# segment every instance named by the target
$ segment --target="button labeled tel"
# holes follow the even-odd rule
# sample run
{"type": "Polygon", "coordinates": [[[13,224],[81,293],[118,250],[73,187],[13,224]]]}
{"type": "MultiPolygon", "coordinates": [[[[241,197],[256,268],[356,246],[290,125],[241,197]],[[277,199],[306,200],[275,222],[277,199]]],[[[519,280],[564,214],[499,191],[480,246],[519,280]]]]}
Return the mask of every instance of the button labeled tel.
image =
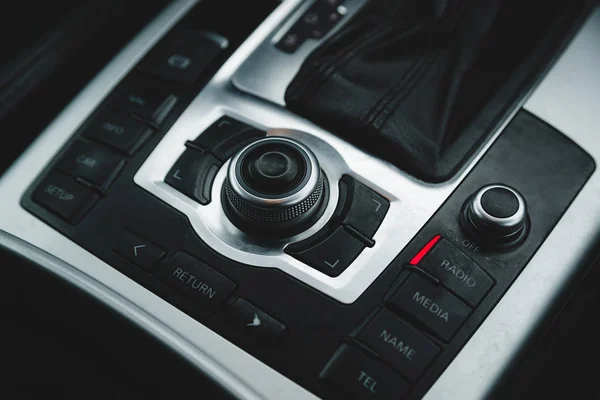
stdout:
{"type": "Polygon", "coordinates": [[[376,393],[375,387],[377,383],[377,382],[373,377],[369,376],[366,372],[361,370],[359,376],[358,380],[362,386],[366,388],[372,393],[376,393]]]}
{"type": "Polygon", "coordinates": [[[343,398],[362,399],[401,399],[411,386],[405,379],[383,363],[368,357],[356,348],[342,344],[321,372],[320,378],[332,385],[345,392],[348,396],[343,398]]]}

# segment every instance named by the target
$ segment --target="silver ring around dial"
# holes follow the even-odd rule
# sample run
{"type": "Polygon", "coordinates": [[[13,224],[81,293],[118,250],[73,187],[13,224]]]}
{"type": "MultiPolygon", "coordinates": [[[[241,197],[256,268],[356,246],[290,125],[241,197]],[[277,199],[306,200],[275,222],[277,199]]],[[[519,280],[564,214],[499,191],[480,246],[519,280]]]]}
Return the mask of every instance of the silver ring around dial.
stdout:
{"type": "Polygon", "coordinates": [[[473,212],[480,220],[495,224],[497,226],[505,228],[509,228],[517,226],[523,222],[526,217],[526,208],[524,199],[519,193],[511,188],[504,185],[494,184],[485,187],[479,190],[472,202],[472,208],[473,212]],[[482,198],[484,194],[490,190],[495,188],[499,188],[507,190],[513,193],[516,197],[518,201],[518,209],[512,216],[504,218],[496,217],[486,212],[482,205],[482,198]]]}
{"type": "Polygon", "coordinates": [[[236,154],[233,158],[228,168],[227,178],[232,189],[238,197],[255,206],[271,208],[284,208],[293,206],[303,201],[313,193],[319,181],[321,171],[316,157],[312,151],[298,141],[282,137],[273,136],[264,138],[250,144],[236,154]],[[273,138],[279,141],[288,142],[299,150],[305,153],[310,164],[307,168],[309,175],[304,186],[297,191],[285,197],[277,197],[269,198],[256,196],[241,185],[236,174],[236,168],[242,154],[249,148],[264,142],[274,141],[273,138]]]}

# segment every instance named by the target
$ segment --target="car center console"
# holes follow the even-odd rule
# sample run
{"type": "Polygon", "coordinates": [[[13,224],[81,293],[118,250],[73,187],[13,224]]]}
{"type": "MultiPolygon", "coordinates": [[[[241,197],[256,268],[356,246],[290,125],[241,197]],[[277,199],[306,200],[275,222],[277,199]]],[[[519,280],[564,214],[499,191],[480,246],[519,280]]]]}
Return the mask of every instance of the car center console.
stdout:
{"type": "Polygon", "coordinates": [[[422,182],[284,109],[283,93],[305,57],[363,6],[359,0],[222,2],[175,1],[105,68],[42,135],[0,181],[2,245],[29,258],[109,304],[181,354],[238,398],[324,398],[393,399],[486,397],[557,302],[563,290],[584,270],[598,236],[600,211],[596,198],[600,183],[595,164],[600,144],[594,133],[598,122],[600,75],[594,67],[600,56],[600,11],[595,9],[539,84],[519,102],[452,179],[436,184],[422,182]],[[228,19],[229,7],[246,16],[244,24],[233,26],[228,19]]]}

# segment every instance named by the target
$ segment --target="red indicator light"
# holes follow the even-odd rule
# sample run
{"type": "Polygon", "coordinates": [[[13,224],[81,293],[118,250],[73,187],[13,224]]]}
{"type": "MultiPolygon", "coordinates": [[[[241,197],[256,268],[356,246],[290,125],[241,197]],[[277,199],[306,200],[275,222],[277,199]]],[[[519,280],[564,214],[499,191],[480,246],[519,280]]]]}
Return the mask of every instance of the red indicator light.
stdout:
{"type": "Polygon", "coordinates": [[[441,237],[439,234],[432,239],[414,256],[410,262],[411,265],[417,265],[421,260],[437,242],[441,237]]]}

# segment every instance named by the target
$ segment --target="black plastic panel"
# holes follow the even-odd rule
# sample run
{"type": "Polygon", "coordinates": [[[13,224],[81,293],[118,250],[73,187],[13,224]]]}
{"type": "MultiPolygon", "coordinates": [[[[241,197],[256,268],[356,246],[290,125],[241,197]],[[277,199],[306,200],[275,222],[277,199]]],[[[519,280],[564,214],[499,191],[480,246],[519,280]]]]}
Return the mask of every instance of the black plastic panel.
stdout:
{"type": "MultiPolygon", "coordinates": [[[[356,302],[350,305],[341,304],[277,270],[246,266],[219,255],[202,242],[190,225],[186,217],[133,183],[133,177],[154,146],[217,67],[218,63],[192,87],[172,84],[172,92],[181,99],[160,127],[132,157],[99,201],[75,227],[70,225],[31,201],[31,194],[39,179],[22,199],[24,207],[109,264],[235,344],[314,393],[326,399],[346,399],[346,395],[318,377],[343,342],[377,365],[391,365],[349,335],[366,323],[375,310],[387,309],[439,351],[408,393],[408,399],[421,397],[462,347],[521,271],[563,214],[595,168],[593,160],[581,149],[560,133],[523,110],[519,113],[469,175],[416,237],[356,302]],[[432,238],[440,234],[467,254],[493,282],[482,299],[470,300],[479,303],[456,331],[441,338],[418,319],[384,301],[392,296],[410,274],[426,280],[433,286],[440,283],[416,266],[407,266],[413,258],[432,238]],[[471,239],[463,236],[459,226],[459,215],[462,204],[475,190],[488,183],[503,183],[516,188],[527,200],[532,223],[530,233],[523,245],[509,252],[490,252],[478,247],[471,239]],[[162,282],[158,276],[178,252],[183,252],[228,281],[232,291],[223,302],[206,307],[162,282]],[[163,249],[166,254],[162,263],[146,269],[138,267],[111,249],[117,238],[126,230],[163,249]],[[239,298],[285,326],[285,330],[269,341],[249,335],[238,320],[232,323],[231,308],[239,298]]],[[[231,52],[274,7],[274,2],[215,1],[203,1],[182,23],[185,28],[211,29],[228,38],[231,44],[223,58],[231,52]],[[244,35],[226,30],[233,25],[228,19],[228,6],[251,20],[244,35]]],[[[134,72],[136,79],[150,78],[140,72],[134,72]]]]}

